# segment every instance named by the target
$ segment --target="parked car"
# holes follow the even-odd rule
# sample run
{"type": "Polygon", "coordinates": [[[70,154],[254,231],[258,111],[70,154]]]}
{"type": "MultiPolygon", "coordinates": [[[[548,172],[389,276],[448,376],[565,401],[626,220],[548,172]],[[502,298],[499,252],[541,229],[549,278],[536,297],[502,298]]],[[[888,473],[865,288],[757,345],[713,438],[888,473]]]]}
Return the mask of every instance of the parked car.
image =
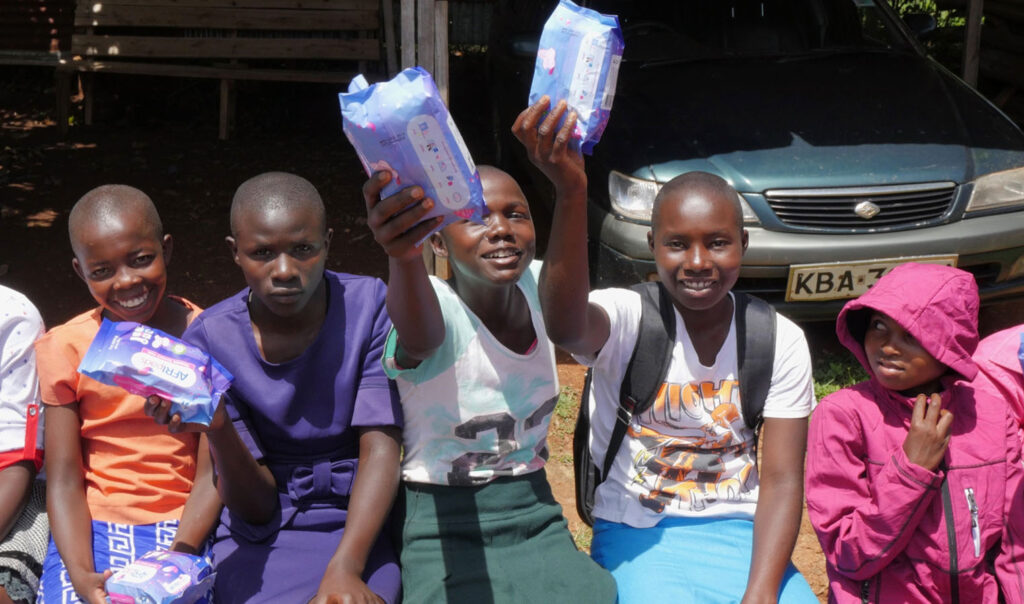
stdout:
{"type": "MultiPolygon", "coordinates": [[[[585,3],[600,11],[620,15],[626,45],[610,122],[592,157],[587,158],[592,269],[594,286],[628,284],[656,276],[646,237],[653,198],[662,184],[686,171],[703,170],[721,175],[741,192],[750,243],[737,288],[761,296],[792,317],[809,319],[833,317],[845,299],[859,294],[891,267],[910,258],[952,264],[974,273],[985,301],[1024,295],[1024,134],[1005,114],[926,54],[915,36],[935,27],[934,19],[920,14],[901,20],[884,0],[678,0],[635,2],[607,0],[585,3]]],[[[540,31],[554,2],[517,0],[498,3],[490,51],[497,132],[504,132],[526,103],[540,31]]],[[[500,146],[501,163],[523,165],[526,154],[506,140],[500,146]]]]}

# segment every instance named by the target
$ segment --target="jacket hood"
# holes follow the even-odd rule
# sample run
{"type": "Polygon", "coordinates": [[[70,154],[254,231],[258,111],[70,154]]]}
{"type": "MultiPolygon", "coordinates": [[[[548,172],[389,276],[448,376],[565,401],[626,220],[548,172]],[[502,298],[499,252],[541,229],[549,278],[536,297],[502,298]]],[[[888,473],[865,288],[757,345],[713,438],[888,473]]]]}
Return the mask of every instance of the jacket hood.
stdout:
{"type": "Polygon", "coordinates": [[[847,303],[838,316],[836,330],[840,342],[851,351],[869,374],[874,378],[864,350],[863,341],[868,319],[871,311],[879,311],[893,319],[918,340],[928,353],[940,362],[968,380],[973,380],[979,369],[971,358],[978,344],[978,312],[980,303],[977,285],[971,273],[956,268],[930,264],[908,263],[896,267],[877,282],[865,294],[847,303]]]}

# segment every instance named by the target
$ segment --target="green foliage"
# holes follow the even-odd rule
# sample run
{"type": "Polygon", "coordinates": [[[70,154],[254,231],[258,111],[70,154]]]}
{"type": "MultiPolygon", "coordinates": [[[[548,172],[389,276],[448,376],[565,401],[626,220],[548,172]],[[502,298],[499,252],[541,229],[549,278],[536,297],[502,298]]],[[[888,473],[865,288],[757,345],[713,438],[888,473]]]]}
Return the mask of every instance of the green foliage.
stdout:
{"type": "Polygon", "coordinates": [[[842,355],[832,352],[826,352],[816,356],[813,362],[813,379],[816,399],[820,401],[825,396],[845,387],[867,379],[867,374],[857,361],[850,355],[846,354],[842,355]]]}

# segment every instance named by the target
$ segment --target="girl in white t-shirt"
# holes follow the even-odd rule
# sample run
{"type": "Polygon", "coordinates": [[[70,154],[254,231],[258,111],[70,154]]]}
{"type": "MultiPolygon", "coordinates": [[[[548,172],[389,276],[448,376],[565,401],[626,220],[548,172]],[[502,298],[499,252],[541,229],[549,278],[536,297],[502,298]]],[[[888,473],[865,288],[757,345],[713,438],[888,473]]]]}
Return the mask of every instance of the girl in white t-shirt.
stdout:
{"type": "Polygon", "coordinates": [[[447,282],[427,275],[418,243],[440,220],[421,221],[433,204],[416,185],[380,201],[380,192],[392,177],[387,171],[375,173],[362,188],[369,212],[368,224],[389,257],[388,311],[394,324],[384,355],[385,368],[398,384],[404,413],[401,507],[402,527],[401,560],[404,602],[615,602],[617,592],[611,575],[575,548],[559,505],[554,499],[544,473],[547,431],[559,394],[553,347],[547,336],[537,294],[538,262],[534,262],[535,236],[528,203],[518,185],[508,174],[486,165],[479,168],[489,213],[483,225],[464,221],[453,223],[429,239],[435,255],[448,260],[453,275],[447,282]]]}
{"type": "MultiPolygon", "coordinates": [[[[620,602],[817,602],[813,593],[789,561],[800,524],[807,419],[813,399],[810,359],[801,330],[779,316],[772,379],[764,409],[762,463],[759,473],[754,448],[757,436],[745,425],[739,398],[734,301],[730,291],[736,281],[748,240],[737,192],[720,177],[695,171],[666,182],[655,199],[648,239],[661,283],[675,306],[677,331],[668,375],[651,409],[632,418],[608,476],[595,493],[593,555],[617,580],[620,602]]],[[[540,284],[542,307],[552,340],[595,369],[591,395],[591,453],[598,468],[602,466],[616,415],[623,376],[636,342],[641,308],[639,293],[621,289],[589,292],[586,179],[582,157],[550,134],[565,111],[542,100],[522,113],[513,129],[534,164],[553,180],[559,175],[579,183],[556,201],[545,267],[540,284]]]]}

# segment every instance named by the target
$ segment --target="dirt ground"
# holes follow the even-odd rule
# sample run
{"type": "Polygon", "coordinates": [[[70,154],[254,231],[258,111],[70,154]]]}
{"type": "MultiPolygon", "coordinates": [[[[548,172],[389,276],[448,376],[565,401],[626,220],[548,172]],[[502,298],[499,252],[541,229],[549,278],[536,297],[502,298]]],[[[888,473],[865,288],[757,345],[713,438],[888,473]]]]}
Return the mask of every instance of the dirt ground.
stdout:
{"type": "MultiPolygon", "coordinates": [[[[52,74],[45,69],[0,67],[0,283],[19,289],[38,305],[48,325],[57,325],[91,306],[92,300],[72,271],[66,228],[67,214],[76,199],[92,187],[107,183],[124,183],[139,187],[154,198],[175,245],[170,270],[170,290],[207,306],[240,289],[244,284],[223,240],[228,231],[228,210],[233,190],[245,179],[265,170],[295,171],[311,180],[324,197],[335,233],[327,268],[384,277],[387,263],[367,228],[359,188],[365,175],[342,133],[334,89],[320,85],[240,84],[236,136],[228,142],[217,141],[217,84],[211,81],[115,76],[98,78],[95,126],[81,126],[81,104],[76,105],[75,122],[66,138],[59,134],[54,122],[52,74]]],[[[460,73],[470,73],[480,65],[456,59],[453,64],[452,111],[478,163],[490,162],[487,146],[493,135],[475,78],[460,78],[460,73]]],[[[567,415],[554,419],[549,477],[575,534],[585,544],[587,532],[575,513],[571,459],[572,418],[567,415]]],[[[824,602],[827,588],[820,548],[805,518],[793,559],[824,602]]],[[[562,384],[578,396],[582,385],[582,370],[564,357],[558,366],[562,384]]],[[[986,330],[1024,320],[1012,305],[987,314],[986,330]]],[[[830,346],[830,327],[811,329],[815,347],[830,346]]]]}

